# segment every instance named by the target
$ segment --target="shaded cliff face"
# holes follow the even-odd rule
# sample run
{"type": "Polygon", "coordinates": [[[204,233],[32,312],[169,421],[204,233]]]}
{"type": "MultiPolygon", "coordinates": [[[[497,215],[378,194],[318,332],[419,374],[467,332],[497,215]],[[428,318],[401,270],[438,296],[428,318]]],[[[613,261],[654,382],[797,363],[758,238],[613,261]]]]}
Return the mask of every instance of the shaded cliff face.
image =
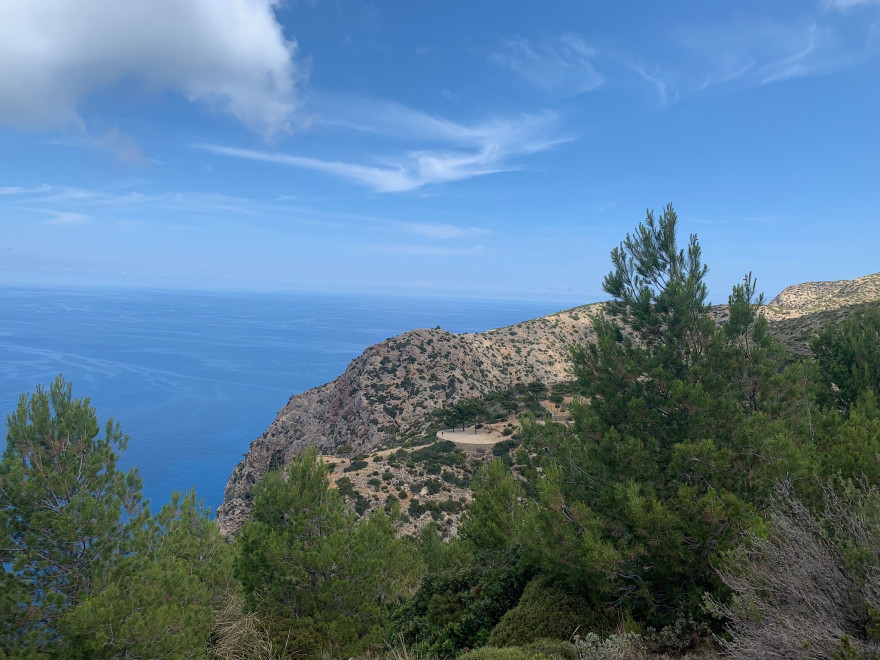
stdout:
{"type": "Polygon", "coordinates": [[[320,453],[334,454],[338,446],[351,445],[355,452],[366,452],[394,439],[417,433],[427,413],[465,398],[480,396],[492,391],[535,380],[549,384],[570,379],[568,352],[572,345],[592,340],[592,317],[602,305],[590,305],[483,333],[455,335],[440,329],[415,329],[370,347],[334,381],[291,397],[266,432],[252,442],[244,459],[236,466],[226,486],[224,502],[217,512],[217,521],[224,534],[234,533],[250,514],[252,488],[267,470],[284,466],[306,446],[317,446],[320,453]]]}

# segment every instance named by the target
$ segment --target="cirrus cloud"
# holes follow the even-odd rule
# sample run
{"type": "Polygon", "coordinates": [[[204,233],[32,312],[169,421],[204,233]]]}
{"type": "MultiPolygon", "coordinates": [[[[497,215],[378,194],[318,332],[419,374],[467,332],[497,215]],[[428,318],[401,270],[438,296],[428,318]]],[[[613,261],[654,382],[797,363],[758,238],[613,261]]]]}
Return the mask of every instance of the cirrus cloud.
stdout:
{"type": "Polygon", "coordinates": [[[374,153],[356,162],[323,159],[311,156],[259,150],[207,143],[195,143],[192,147],[212,154],[313,170],[351,181],[383,193],[412,191],[428,185],[458,181],[523,168],[515,159],[544,151],[575,139],[559,133],[557,114],[550,112],[504,117],[491,117],[476,123],[460,123],[427,114],[398,104],[364,100],[357,104],[358,111],[356,116],[341,112],[319,117],[315,125],[324,124],[385,138],[393,131],[403,149],[381,154],[374,153]]]}

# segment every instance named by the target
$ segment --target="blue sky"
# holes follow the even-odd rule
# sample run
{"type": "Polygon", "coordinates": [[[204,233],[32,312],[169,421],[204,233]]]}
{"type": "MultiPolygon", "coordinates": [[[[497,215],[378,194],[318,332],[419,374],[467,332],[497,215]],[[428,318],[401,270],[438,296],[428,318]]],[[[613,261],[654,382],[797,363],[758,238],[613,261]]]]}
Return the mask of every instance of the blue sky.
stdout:
{"type": "Polygon", "coordinates": [[[275,289],[552,299],[588,302],[599,299],[610,250],[644,218],[646,209],[674,203],[683,235],[696,232],[704,249],[712,301],[724,302],[731,286],[751,270],[768,296],[801,280],[850,279],[880,270],[880,56],[880,1],[826,0],[795,2],[548,2],[157,0],[148,2],[31,0],[0,4],[0,283],[230,289],[275,289]]]}

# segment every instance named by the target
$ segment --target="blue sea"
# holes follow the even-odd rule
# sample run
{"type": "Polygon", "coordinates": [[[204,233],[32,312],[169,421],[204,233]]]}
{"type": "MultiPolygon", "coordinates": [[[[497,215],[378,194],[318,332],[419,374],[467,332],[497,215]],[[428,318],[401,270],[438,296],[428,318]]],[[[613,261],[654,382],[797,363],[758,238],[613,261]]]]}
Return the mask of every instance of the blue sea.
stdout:
{"type": "Polygon", "coordinates": [[[439,326],[452,332],[476,332],[507,325],[572,306],[565,303],[419,299],[307,294],[260,294],[99,289],[50,289],[0,286],[0,413],[12,413],[22,393],[32,392],[38,383],[47,385],[60,373],[73,384],[75,396],[90,397],[102,425],[109,416],[115,418],[131,439],[121,461],[123,468],[138,465],[153,511],[169,500],[171,491],[193,487],[213,512],[222,501],[226,480],[252,439],[262,434],[291,395],[332,380],[369,345],[414,328],[439,326]]]}

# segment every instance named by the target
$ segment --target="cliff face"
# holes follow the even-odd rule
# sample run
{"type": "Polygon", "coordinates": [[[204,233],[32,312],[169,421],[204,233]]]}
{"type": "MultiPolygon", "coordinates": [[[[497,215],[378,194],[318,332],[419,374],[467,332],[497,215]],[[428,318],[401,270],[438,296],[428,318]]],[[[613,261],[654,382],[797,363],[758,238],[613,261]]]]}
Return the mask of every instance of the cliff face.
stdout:
{"type": "Polygon", "coordinates": [[[568,347],[590,340],[593,334],[591,318],[602,305],[590,305],[483,333],[457,335],[438,329],[416,329],[367,348],[335,381],[291,397],[266,432],[252,442],[244,459],[236,466],[226,486],[224,502],[217,512],[217,521],[224,534],[235,533],[250,513],[252,488],[267,470],[285,466],[304,446],[316,446],[321,453],[333,454],[339,445],[351,445],[356,452],[367,452],[390,440],[418,432],[419,423],[431,411],[464,398],[474,397],[515,384],[539,380],[548,384],[568,379],[568,347]]]}

